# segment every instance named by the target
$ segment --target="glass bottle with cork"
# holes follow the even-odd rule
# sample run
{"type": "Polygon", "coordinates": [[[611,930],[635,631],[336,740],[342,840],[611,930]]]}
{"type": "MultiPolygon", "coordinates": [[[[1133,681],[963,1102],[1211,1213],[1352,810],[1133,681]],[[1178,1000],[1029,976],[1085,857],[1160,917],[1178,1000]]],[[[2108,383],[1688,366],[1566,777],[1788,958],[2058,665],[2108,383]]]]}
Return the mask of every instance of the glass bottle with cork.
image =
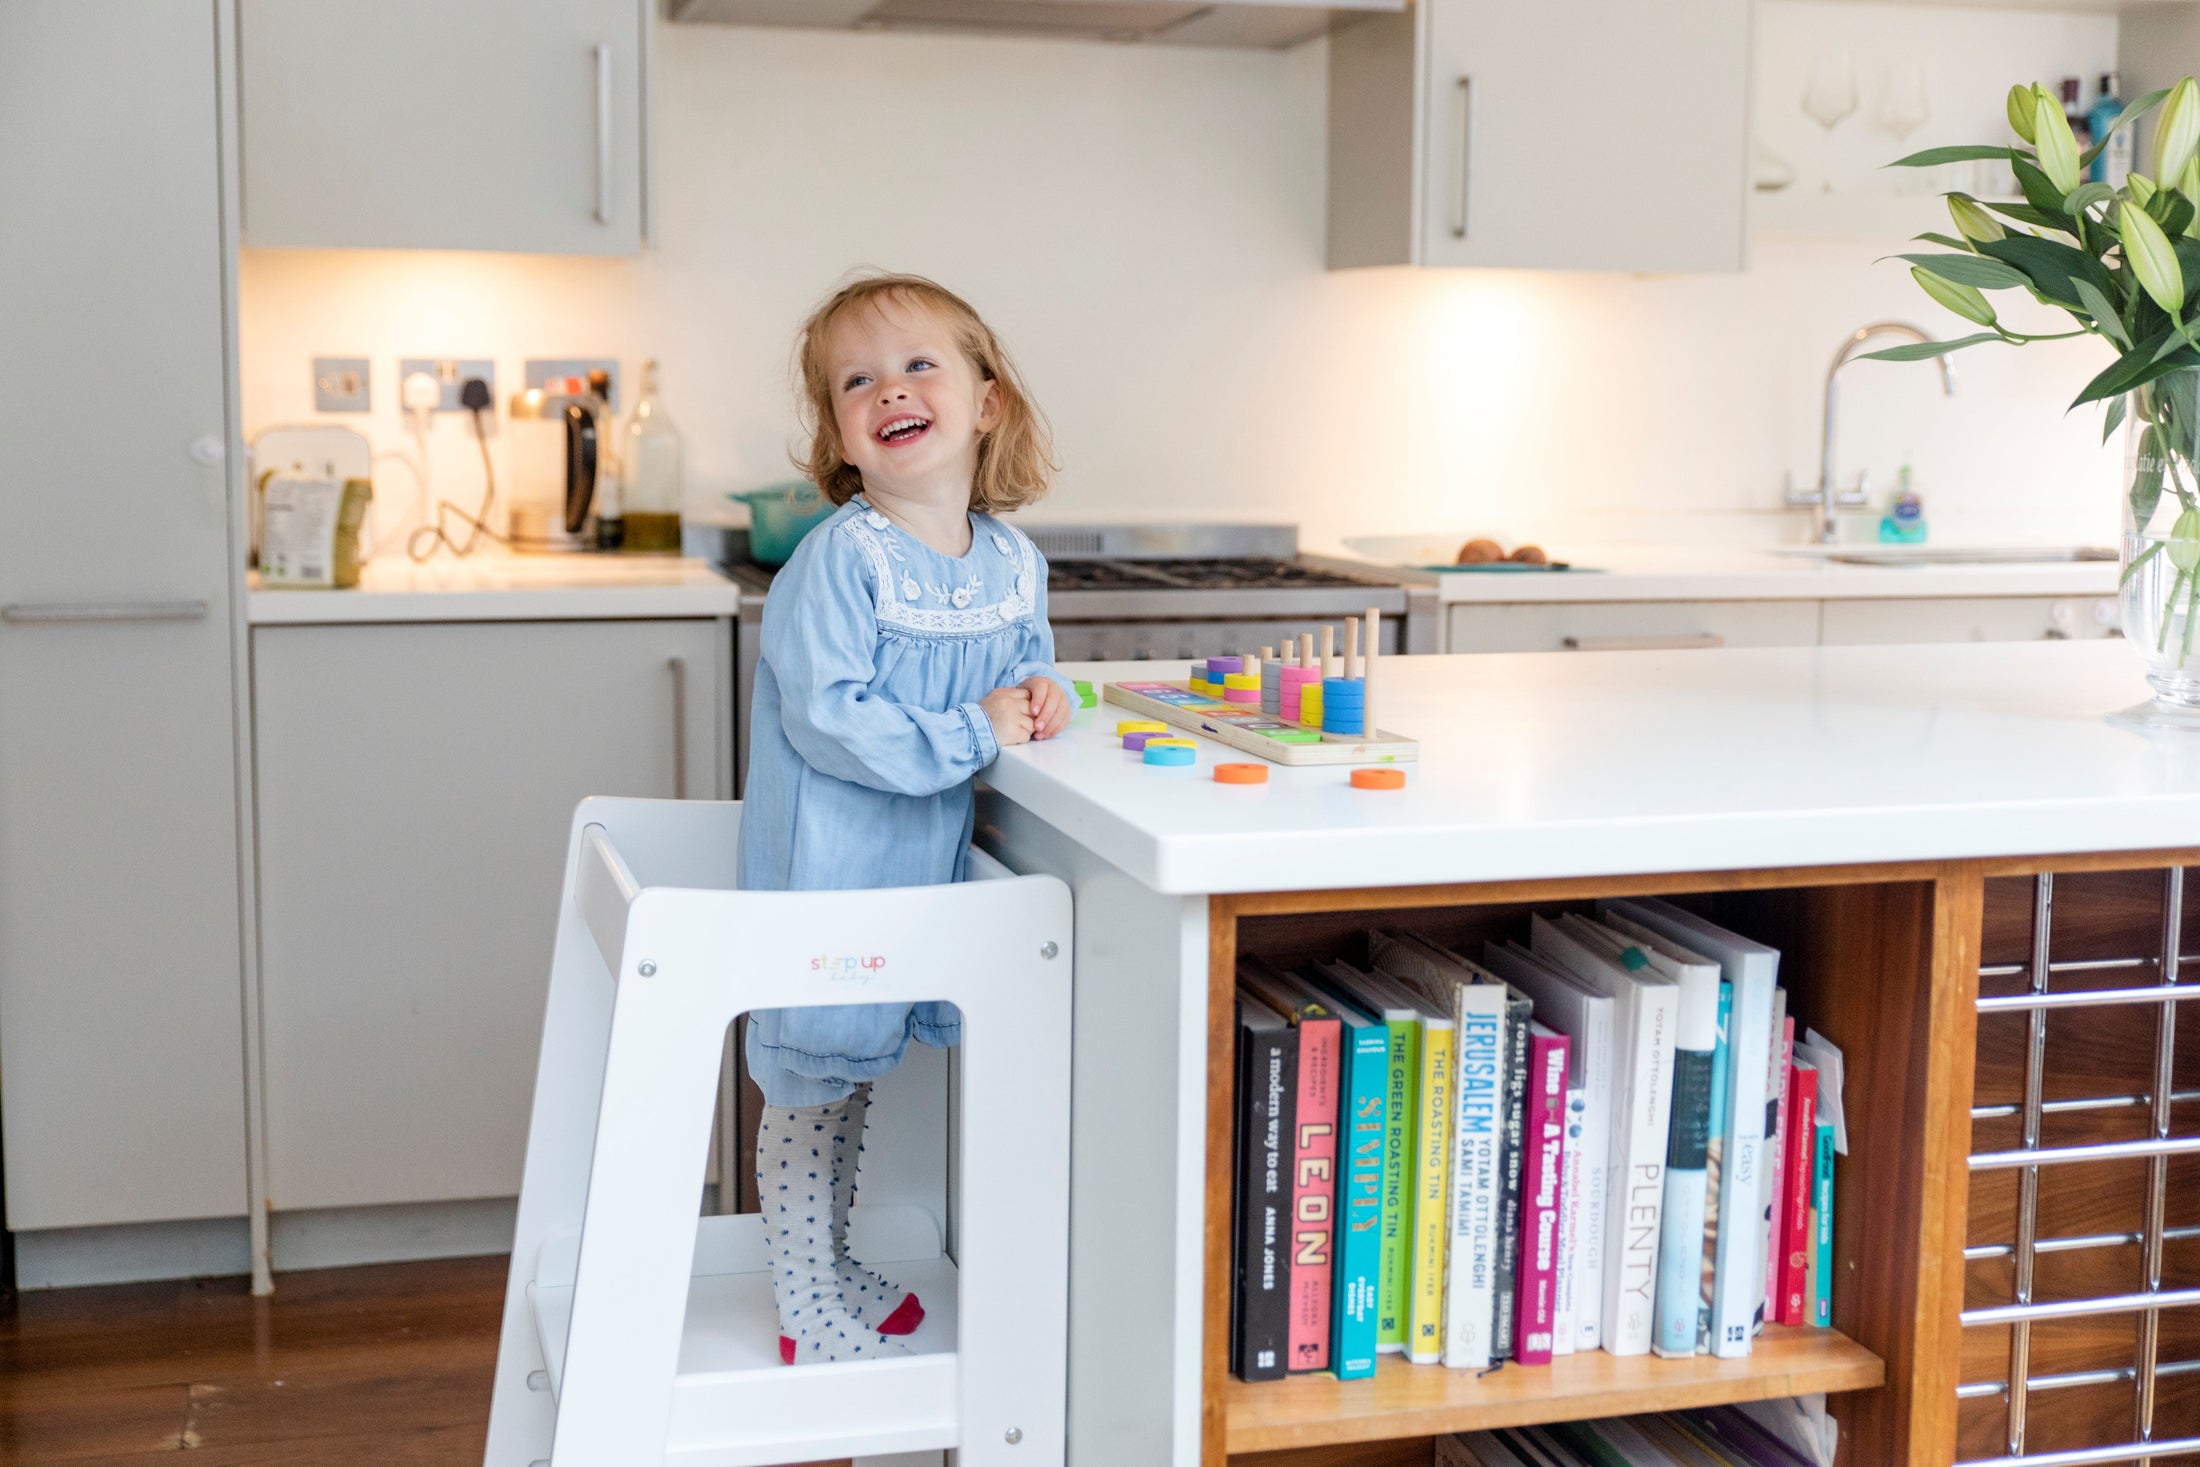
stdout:
{"type": "Polygon", "coordinates": [[[681,548],[682,454],[680,438],[658,396],[657,363],[653,358],[644,364],[639,397],[626,427],[623,442],[625,548],[628,552],[678,554],[681,548]]]}

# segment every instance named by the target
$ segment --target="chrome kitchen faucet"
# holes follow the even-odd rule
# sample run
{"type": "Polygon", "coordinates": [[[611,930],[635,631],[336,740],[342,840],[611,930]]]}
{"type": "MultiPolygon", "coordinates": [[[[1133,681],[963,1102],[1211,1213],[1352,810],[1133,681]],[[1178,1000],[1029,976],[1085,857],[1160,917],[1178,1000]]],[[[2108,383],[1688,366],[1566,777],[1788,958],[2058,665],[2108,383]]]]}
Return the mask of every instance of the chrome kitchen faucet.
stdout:
{"type": "MultiPolygon", "coordinates": [[[[1822,421],[1821,465],[1817,488],[1813,491],[1788,490],[1787,503],[1792,506],[1817,508],[1814,540],[1822,545],[1838,543],[1837,508],[1864,506],[1868,497],[1861,477],[1857,489],[1843,494],[1835,489],[1834,456],[1837,415],[1837,381],[1840,371],[1853,357],[1860,345],[1881,334],[1901,335],[1923,345],[1935,340],[1924,331],[1906,323],[1883,320],[1857,329],[1847,337],[1833,359],[1825,378],[1822,421]]],[[[1954,395],[1953,371],[1945,355],[1936,359],[1945,395],[1954,395]]]]}

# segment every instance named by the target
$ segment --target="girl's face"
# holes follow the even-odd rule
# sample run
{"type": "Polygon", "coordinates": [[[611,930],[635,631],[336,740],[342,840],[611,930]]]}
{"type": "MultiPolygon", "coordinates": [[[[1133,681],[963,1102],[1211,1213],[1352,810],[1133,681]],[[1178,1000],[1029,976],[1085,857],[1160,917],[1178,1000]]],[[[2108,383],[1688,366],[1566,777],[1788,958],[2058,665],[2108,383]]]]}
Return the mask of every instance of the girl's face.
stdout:
{"type": "Polygon", "coordinates": [[[981,436],[998,422],[1002,405],[999,388],[984,378],[957,344],[948,321],[917,303],[886,299],[837,320],[828,333],[824,355],[843,455],[861,472],[867,489],[930,502],[968,505],[981,436]]]}

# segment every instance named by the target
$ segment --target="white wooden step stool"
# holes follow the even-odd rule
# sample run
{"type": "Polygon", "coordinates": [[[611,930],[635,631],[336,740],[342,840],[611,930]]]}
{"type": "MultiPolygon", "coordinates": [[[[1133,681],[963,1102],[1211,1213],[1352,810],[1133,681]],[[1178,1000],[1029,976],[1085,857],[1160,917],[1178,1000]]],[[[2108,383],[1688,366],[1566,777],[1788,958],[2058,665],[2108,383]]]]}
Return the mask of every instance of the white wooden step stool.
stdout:
{"type": "Polygon", "coordinates": [[[572,829],[492,1404],[485,1467],[632,1467],[644,1463],[739,1467],[954,1448],[963,1467],[1060,1467],[1065,1453],[1071,910],[1068,888],[1052,876],[1017,877],[973,850],[970,881],[954,886],[849,892],[744,892],[733,889],[740,804],[597,798],[578,807],[572,829]],[[737,1014],[762,1007],[951,1000],[963,1013],[956,1258],[942,1254],[938,1221],[923,1207],[866,1205],[851,1213],[852,1252],[919,1292],[929,1313],[903,1359],[783,1366],[760,1217],[698,1217],[725,1031],[737,1014]]]}

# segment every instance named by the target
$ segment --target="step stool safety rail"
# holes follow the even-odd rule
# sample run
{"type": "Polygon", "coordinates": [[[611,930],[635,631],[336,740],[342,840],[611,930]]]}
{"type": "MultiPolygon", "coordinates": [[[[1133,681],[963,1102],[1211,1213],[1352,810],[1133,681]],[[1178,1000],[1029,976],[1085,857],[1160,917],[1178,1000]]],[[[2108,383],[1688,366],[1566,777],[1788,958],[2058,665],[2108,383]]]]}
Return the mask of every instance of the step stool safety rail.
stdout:
{"type": "Polygon", "coordinates": [[[484,1467],[631,1467],[643,1463],[738,1467],[954,1448],[965,1467],[1060,1467],[1065,1448],[1071,917],[1069,890],[1053,876],[1017,876],[974,850],[966,883],[855,892],[741,892],[733,882],[739,803],[599,798],[582,802],[572,823],[484,1467]],[[926,1207],[859,1205],[850,1218],[856,1254],[921,1288],[929,1315],[902,1358],[789,1367],[780,1363],[761,1218],[698,1216],[725,1033],[736,1014],[764,1007],[951,1000],[962,1012],[955,1258],[940,1257],[938,1221],[926,1207]]]}

